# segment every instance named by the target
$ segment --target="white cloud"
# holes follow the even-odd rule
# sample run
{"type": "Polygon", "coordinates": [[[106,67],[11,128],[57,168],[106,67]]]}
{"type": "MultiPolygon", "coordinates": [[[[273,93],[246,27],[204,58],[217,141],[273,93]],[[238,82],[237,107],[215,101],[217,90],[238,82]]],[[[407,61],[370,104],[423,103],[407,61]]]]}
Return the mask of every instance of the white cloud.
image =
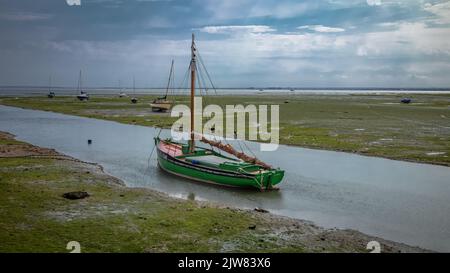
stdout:
{"type": "Polygon", "coordinates": [[[424,10],[425,10],[433,14],[438,18],[433,20],[432,21],[439,24],[449,24],[450,22],[450,2],[444,2],[433,5],[427,2],[424,6],[424,10]]]}
{"type": "MultiPolygon", "coordinates": [[[[349,83],[362,85],[379,84],[396,86],[414,84],[429,84],[435,86],[448,85],[450,82],[444,72],[450,72],[450,68],[445,61],[450,55],[450,28],[430,27],[425,23],[400,23],[394,28],[387,28],[382,31],[358,34],[341,32],[331,35],[326,32],[300,32],[287,34],[276,32],[269,26],[210,26],[199,30],[209,33],[226,33],[231,35],[203,38],[204,34],[197,35],[197,43],[201,53],[218,85],[227,85],[232,78],[232,83],[248,84],[255,80],[269,84],[301,83],[305,85],[333,85],[341,83],[345,85],[349,83]],[[440,66],[432,67],[436,62],[440,62],[440,66]],[[422,63],[427,63],[427,67],[421,67],[422,63]]],[[[134,40],[93,42],[77,41],[50,42],[49,48],[80,59],[90,59],[108,64],[113,60],[127,67],[139,67],[159,73],[156,68],[168,64],[171,58],[184,61],[188,60],[190,40],[165,40],[155,36],[142,36],[134,40]]]]}
{"type": "Polygon", "coordinates": [[[386,31],[369,33],[359,36],[355,36],[355,41],[358,46],[357,51],[358,55],[365,56],[365,55],[380,56],[399,56],[407,54],[412,56],[440,54],[450,55],[450,40],[447,38],[450,37],[450,28],[437,28],[427,27],[425,23],[399,23],[397,29],[386,31]]]}
{"type": "Polygon", "coordinates": [[[321,25],[304,25],[306,26],[301,26],[296,29],[306,29],[318,32],[327,33],[332,33],[343,32],[346,30],[342,28],[333,27],[329,27],[321,25]]]}
{"type": "MultiPolygon", "coordinates": [[[[345,34],[341,32],[336,35],[327,35],[327,32],[299,33],[276,33],[270,26],[212,26],[201,28],[201,31],[209,33],[228,33],[233,34],[225,38],[202,40],[201,35],[197,36],[201,45],[201,52],[214,58],[227,58],[231,56],[242,56],[245,61],[254,58],[281,57],[292,58],[317,56],[318,51],[333,56],[345,56],[349,58],[353,56],[390,57],[395,57],[407,55],[415,56],[439,54],[450,55],[450,28],[435,28],[427,27],[425,23],[399,23],[398,28],[362,34],[345,34]]],[[[184,56],[189,54],[189,40],[161,40],[154,37],[140,37],[136,40],[115,42],[90,42],[76,41],[54,42],[50,46],[57,50],[67,52],[83,52],[95,58],[108,58],[121,55],[129,60],[131,55],[137,58],[130,58],[137,61],[143,56],[157,55],[162,56],[184,56]],[[153,49],[148,49],[150,43],[153,49]]]]}
{"type": "Polygon", "coordinates": [[[278,1],[271,5],[270,4],[264,5],[260,4],[256,4],[252,6],[249,13],[248,17],[263,17],[268,16],[281,19],[290,18],[295,17],[299,15],[304,14],[315,7],[315,5],[308,3],[285,3],[278,1]]]}
{"type": "Polygon", "coordinates": [[[81,0],[66,0],[66,3],[70,6],[75,6],[73,5],[77,6],[81,6],[81,0]]]}
{"type": "Polygon", "coordinates": [[[278,0],[272,1],[246,0],[210,0],[208,1],[196,0],[202,4],[214,20],[218,20],[220,21],[232,19],[244,18],[269,17],[282,19],[287,18],[292,18],[307,13],[307,12],[316,8],[320,5],[319,1],[308,2],[292,1],[282,1],[278,0]]]}
{"type": "Polygon", "coordinates": [[[200,31],[208,33],[234,33],[238,32],[251,33],[258,33],[271,32],[276,30],[268,26],[262,25],[243,25],[239,26],[235,25],[233,26],[208,26],[201,28],[200,27],[200,31]]]}
{"type": "Polygon", "coordinates": [[[366,0],[367,4],[370,6],[377,6],[381,5],[381,0],[366,0]]]}

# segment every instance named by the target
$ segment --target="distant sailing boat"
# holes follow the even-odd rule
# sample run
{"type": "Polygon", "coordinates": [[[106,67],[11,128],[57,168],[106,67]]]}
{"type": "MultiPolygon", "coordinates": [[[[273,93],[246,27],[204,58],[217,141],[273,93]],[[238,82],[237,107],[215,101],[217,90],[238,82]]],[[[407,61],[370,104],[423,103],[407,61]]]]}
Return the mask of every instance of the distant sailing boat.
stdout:
{"type": "Polygon", "coordinates": [[[195,86],[197,66],[197,50],[194,41],[194,34],[192,37],[190,70],[191,86],[190,100],[191,122],[190,140],[187,144],[176,142],[169,139],[164,140],[155,136],[155,142],[157,153],[158,164],[160,168],[169,173],[182,177],[204,182],[228,186],[241,187],[251,187],[263,190],[269,190],[282,181],[284,174],[284,170],[276,169],[261,161],[254,157],[249,156],[235,150],[231,145],[222,143],[218,141],[209,140],[202,136],[200,141],[233,155],[238,159],[223,155],[213,150],[200,147],[195,144],[195,134],[200,135],[194,132],[194,106],[195,86]]]}
{"type": "Polygon", "coordinates": [[[172,60],[171,66],[169,74],[169,78],[168,83],[166,88],[166,92],[164,96],[156,99],[150,104],[151,107],[153,112],[164,112],[169,110],[172,106],[172,102],[166,99],[170,88],[173,83],[174,79],[173,80],[174,69],[173,71],[174,64],[174,60],[172,60]]]}
{"type": "Polygon", "coordinates": [[[128,95],[126,94],[121,86],[121,82],[119,79],[119,92],[120,90],[119,96],[120,98],[125,97],[128,95]]]}
{"type": "Polygon", "coordinates": [[[89,96],[84,90],[83,92],[82,85],[82,72],[80,69],[79,75],[77,91],[80,93],[77,96],[77,98],[81,101],[89,100],[89,96]]]}
{"type": "Polygon", "coordinates": [[[132,96],[131,101],[134,105],[135,104],[139,101],[138,100],[135,96],[135,78],[133,75],[133,98],[132,96]]]}
{"type": "Polygon", "coordinates": [[[52,78],[53,77],[49,76],[49,80],[48,91],[47,97],[49,98],[53,98],[55,97],[55,93],[51,91],[52,82],[52,78]]]}

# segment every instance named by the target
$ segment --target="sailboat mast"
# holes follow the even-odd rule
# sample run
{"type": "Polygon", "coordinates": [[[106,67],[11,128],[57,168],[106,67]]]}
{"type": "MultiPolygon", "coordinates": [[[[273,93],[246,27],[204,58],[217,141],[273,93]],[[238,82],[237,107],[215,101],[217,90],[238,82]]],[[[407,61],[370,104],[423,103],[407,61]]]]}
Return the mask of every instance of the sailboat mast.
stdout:
{"type": "Polygon", "coordinates": [[[80,69],[79,75],[78,86],[78,90],[81,94],[82,92],[82,71],[80,69]]]}
{"type": "Polygon", "coordinates": [[[190,139],[189,146],[190,152],[194,151],[195,142],[194,144],[194,107],[195,87],[195,80],[196,74],[195,76],[196,68],[196,52],[194,40],[194,34],[192,34],[191,55],[191,62],[190,66],[191,70],[191,95],[190,99],[191,119],[190,139]]]}
{"type": "Polygon", "coordinates": [[[52,78],[50,74],[49,79],[48,92],[50,93],[51,92],[52,78]]]}

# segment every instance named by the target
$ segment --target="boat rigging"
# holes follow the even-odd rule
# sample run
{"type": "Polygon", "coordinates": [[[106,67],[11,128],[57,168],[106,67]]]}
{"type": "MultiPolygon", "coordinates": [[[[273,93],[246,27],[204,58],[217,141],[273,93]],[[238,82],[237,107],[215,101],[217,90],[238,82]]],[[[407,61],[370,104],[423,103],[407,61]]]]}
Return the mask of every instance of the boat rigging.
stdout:
{"type": "MultiPolygon", "coordinates": [[[[196,88],[196,79],[200,83],[204,78],[196,75],[199,68],[196,60],[200,60],[201,66],[206,70],[203,63],[200,58],[196,47],[194,34],[192,34],[191,53],[191,59],[189,67],[190,81],[190,125],[189,139],[187,144],[174,141],[171,139],[162,139],[158,136],[154,138],[157,152],[157,158],[159,167],[165,171],[174,175],[198,181],[228,186],[239,187],[251,187],[256,188],[262,191],[267,190],[275,189],[275,185],[279,184],[282,180],[284,176],[284,171],[278,168],[274,168],[258,159],[254,156],[249,156],[236,150],[229,144],[224,144],[219,141],[209,140],[203,135],[194,131],[194,112],[194,100],[196,88]],[[196,135],[199,135],[200,141],[211,146],[211,149],[209,149],[196,145],[196,135]],[[231,155],[229,157],[213,150],[213,147],[231,155]]],[[[211,81],[208,73],[206,72],[209,80],[211,81]]]]}

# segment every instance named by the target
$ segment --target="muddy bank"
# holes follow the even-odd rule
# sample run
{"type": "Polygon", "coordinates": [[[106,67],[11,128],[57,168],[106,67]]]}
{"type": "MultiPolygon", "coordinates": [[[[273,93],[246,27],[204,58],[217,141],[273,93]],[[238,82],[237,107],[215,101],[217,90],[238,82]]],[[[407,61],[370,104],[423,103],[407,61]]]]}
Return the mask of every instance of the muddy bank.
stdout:
{"type": "Polygon", "coordinates": [[[369,236],[353,230],[341,230],[320,228],[309,222],[273,215],[269,213],[237,209],[210,203],[177,199],[148,189],[128,188],[119,180],[104,173],[99,165],[83,162],[58,153],[54,150],[42,148],[14,140],[12,135],[0,132],[0,193],[3,197],[0,201],[0,225],[2,229],[0,236],[0,252],[68,252],[65,245],[70,241],[79,241],[83,252],[368,252],[365,247],[369,241],[379,241],[382,252],[421,252],[425,250],[369,236]],[[89,193],[89,197],[78,200],[70,200],[63,197],[65,192],[84,191],[89,193]]]}

